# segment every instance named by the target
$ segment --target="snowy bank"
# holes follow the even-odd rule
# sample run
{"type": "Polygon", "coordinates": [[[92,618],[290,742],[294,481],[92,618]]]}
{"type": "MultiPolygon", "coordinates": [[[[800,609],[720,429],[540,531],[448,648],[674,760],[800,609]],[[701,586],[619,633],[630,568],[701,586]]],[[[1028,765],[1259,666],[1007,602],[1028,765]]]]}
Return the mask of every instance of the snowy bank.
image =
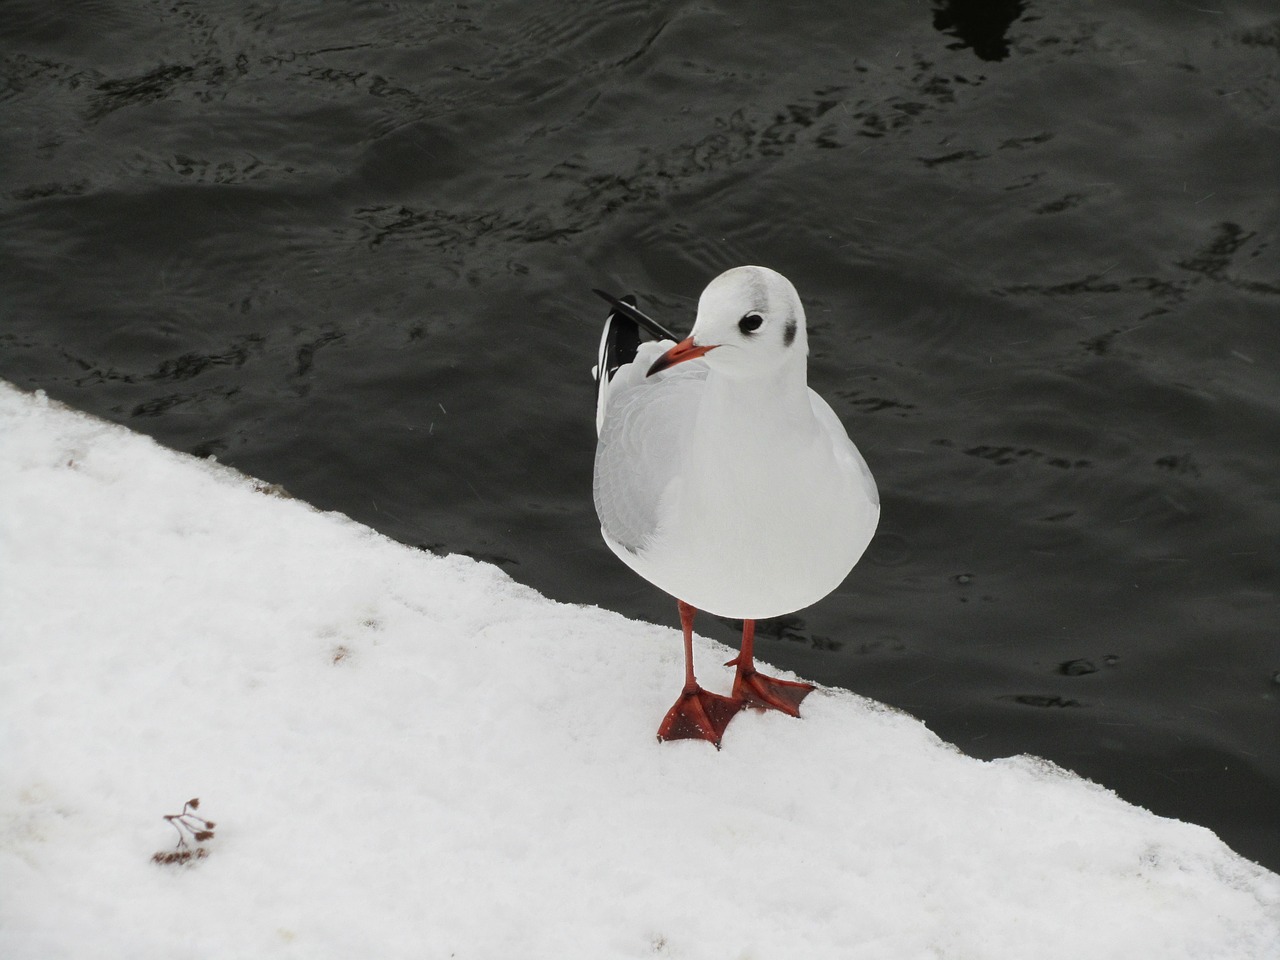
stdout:
{"type": "MultiPolygon", "coordinates": [[[[679,632],[545,599],[487,564],[413,551],[346,519],[273,494],[264,484],[0,383],[0,955],[13,960],[94,957],[163,958],[859,958],[1258,958],[1280,958],[1280,878],[1235,855],[1204,828],[1156,817],[1048,764],[1024,757],[985,763],[959,754],[914,719],[843,691],[819,690],[805,701],[803,720],[746,712],[733,721],[720,752],[701,742],[656,743],[654,729],[681,686],[679,632]],[[173,850],[178,835],[161,819],[193,796],[217,826],[206,857],[181,866],[153,864],[152,853],[173,850]]],[[[709,688],[727,686],[729,650],[701,639],[698,660],[709,688]]]]}

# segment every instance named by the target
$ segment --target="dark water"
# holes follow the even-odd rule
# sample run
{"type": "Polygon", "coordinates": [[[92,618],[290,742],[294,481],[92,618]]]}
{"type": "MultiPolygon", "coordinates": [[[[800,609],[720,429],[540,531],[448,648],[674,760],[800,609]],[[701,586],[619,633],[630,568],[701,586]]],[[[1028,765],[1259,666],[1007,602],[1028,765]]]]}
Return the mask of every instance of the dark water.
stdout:
{"type": "MultiPolygon", "coordinates": [[[[875,471],[885,503],[880,535],[844,587],[819,605],[766,627],[763,658],[903,708],[977,757],[1029,752],[1053,759],[1160,813],[1206,824],[1246,856],[1280,869],[1280,490],[1280,11],[1272,0],[793,4],[581,2],[283,4],[103,2],[0,4],[0,204],[3,290],[0,376],[275,482],[409,543],[486,558],[546,594],[673,626],[675,605],[618,563],[600,541],[591,503],[593,352],[602,309],[589,287],[635,292],[653,314],[684,330],[702,284],[731,264],[767,263],[794,279],[811,316],[811,383],[834,404],[875,471]]],[[[704,630],[732,642],[736,626],[706,618],[704,630]]]]}

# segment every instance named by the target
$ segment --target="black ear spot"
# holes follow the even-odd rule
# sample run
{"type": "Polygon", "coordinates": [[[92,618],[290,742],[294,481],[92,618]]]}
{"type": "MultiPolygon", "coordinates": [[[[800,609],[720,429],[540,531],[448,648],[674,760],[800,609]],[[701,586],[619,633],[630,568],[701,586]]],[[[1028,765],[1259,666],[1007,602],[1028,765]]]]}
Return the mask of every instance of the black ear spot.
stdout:
{"type": "Polygon", "coordinates": [[[790,346],[794,341],[797,331],[797,322],[793,319],[787,322],[784,328],[784,337],[783,335],[784,346],[790,346]]]}
{"type": "Polygon", "coordinates": [[[745,334],[751,334],[760,328],[763,322],[763,318],[756,314],[747,314],[740,320],[738,325],[741,332],[745,334]]]}

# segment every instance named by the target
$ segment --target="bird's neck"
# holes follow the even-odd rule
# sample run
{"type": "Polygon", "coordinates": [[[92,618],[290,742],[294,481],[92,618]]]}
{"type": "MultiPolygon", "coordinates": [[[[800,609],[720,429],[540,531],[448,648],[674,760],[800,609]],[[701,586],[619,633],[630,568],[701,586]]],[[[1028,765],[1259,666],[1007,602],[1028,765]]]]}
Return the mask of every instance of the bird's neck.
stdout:
{"type": "Polygon", "coordinates": [[[698,416],[706,425],[706,429],[722,434],[732,433],[732,440],[746,452],[754,448],[770,448],[789,438],[806,441],[813,426],[813,414],[807,386],[806,365],[800,362],[782,364],[763,375],[742,378],[709,372],[698,416]]]}

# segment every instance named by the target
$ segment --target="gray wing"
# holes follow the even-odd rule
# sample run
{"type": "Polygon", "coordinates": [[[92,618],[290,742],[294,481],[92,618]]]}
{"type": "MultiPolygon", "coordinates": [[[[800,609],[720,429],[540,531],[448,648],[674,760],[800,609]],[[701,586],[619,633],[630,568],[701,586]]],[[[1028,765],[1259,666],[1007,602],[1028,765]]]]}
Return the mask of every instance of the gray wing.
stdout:
{"type": "Polygon", "coordinates": [[[681,455],[682,431],[692,422],[706,377],[705,363],[691,360],[647,379],[644,375],[651,363],[671,345],[670,341],[643,343],[634,361],[618,370],[611,383],[600,426],[594,473],[594,501],[604,534],[632,553],[644,548],[659,524],[659,504],[678,472],[681,455]]]}
{"type": "Polygon", "coordinates": [[[850,439],[839,417],[825,400],[811,388],[809,392],[811,405],[815,417],[831,441],[835,456],[852,464],[863,477],[870,499],[878,506],[880,502],[877,486],[869,468],[860,452],[850,439]]]}

